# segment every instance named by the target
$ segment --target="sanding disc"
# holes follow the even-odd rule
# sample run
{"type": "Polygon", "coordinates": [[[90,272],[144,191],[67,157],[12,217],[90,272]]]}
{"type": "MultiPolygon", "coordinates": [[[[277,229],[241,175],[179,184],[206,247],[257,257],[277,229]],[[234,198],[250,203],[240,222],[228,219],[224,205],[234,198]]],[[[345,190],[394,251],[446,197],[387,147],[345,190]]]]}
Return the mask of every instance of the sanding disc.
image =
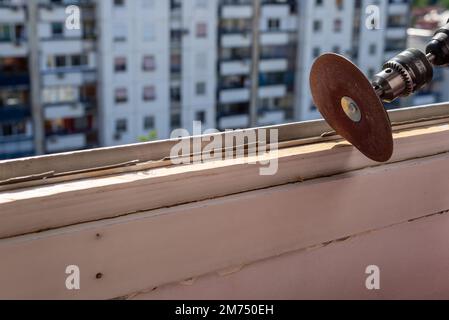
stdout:
{"type": "Polygon", "coordinates": [[[317,59],[312,67],[310,82],[314,103],[330,126],[340,135],[346,139],[370,159],[379,162],[389,161],[393,153],[393,141],[391,123],[387,113],[380,99],[373,88],[370,82],[360,70],[351,62],[342,56],[328,53],[323,55],[317,59]]]}

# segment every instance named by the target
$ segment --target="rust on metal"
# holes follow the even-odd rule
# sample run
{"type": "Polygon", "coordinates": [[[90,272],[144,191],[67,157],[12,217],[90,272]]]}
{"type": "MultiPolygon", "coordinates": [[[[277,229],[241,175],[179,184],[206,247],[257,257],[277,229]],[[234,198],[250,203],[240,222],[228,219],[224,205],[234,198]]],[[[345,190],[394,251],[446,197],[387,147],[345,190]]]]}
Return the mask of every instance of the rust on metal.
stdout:
{"type": "Polygon", "coordinates": [[[316,60],[311,71],[310,82],[313,99],[315,104],[324,118],[335,131],[350,142],[366,156],[371,159],[378,162],[387,162],[393,154],[393,140],[391,123],[388,115],[380,99],[373,88],[370,82],[360,70],[351,62],[343,56],[328,53],[323,55],[316,60]],[[342,106],[342,101],[348,100],[348,96],[354,103],[354,107],[361,115],[360,121],[355,121],[348,114],[348,110],[342,106]]]}

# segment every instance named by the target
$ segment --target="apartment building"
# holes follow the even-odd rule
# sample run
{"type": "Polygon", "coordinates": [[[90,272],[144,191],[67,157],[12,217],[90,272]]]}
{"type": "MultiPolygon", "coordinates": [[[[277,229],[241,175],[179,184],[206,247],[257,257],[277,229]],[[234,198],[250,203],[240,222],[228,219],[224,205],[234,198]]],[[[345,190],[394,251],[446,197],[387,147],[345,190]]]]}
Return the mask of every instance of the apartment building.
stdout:
{"type": "MultiPolygon", "coordinates": [[[[417,48],[425,52],[426,47],[433,37],[436,30],[446,24],[449,18],[449,11],[439,11],[426,10],[425,18],[417,19],[415,24],[412,28],[408,29],[408,46],[417,48]]],[[[407,99],[404,103],[415,105],[426,105],[449,100],[449,93],[447,89],[447,84],[449,80],[449,72],[448,68],[434,68],[434,75],[433,82],[428,85],[415,95],[407,99]]]]}
{"type": "Polygon", "coordinates": [[[28,47],[25,36],[25,22],[26,12],[24,7],[17,7],[11,10],[12,1],[0,1],[0,59],[0,159],[28,156],[34,154],[34,149],[32,123],[30,98],[31,86],[29,72],[29,66],[28,47]]]}
{"type": "Polygon", "coordinates": [[[105,146],[133,143],[138,142],[141,137],[145,137],[152,133],[155,138],[166,138],[169,132],[168,124],[170,115],[169,104],[169,1],[152,0],[134,1],[97,1],[97,20],[99,37],[98,46],[98,53],[99,61],[98,76],[99,100],[101,105],[99,122],[101,144],[105,146]]]}
{"type": "Polygon", "coordinates": [[[96,50],[94,4],[87,1],[34,1],[10,0],[0,2],[0,59],[1,63],[0,106],[0,159],[11,158],[81,149],[98,146],[96,126],[97,121],[96,80],[96,50]],[[71,30],[65,26],[67,16],[66,7],[75,3],[82,8],[83,12],[80,28],[71,30]]]}
{"type": "Polygon", "coordinates": [[[309,120],[319,118],[320,114],[313,103],[308,85],[310,70],[314,60],[321,54],[325,52],[333,52],[342,54],[354,61],[365,74],[370,78],[381,69],[382,64],[396,55],[407,47],[407,31],[411,6],[411,0],[334,0],[316,0],[312,1],[299,1],[300,31],[298,66],[297,96],[295,107],[295,120],[309,120]]]}
{"type": "Polygon", "coordinates": [[[219,13],[218,79],[217,110],[217,124],[219,129],[238,128],[282,123],[293,119],[293,111],[296,73],[297,27],[298,18],[297,1],[261,1],[259,7],[251,0],[222,0],[220,4],[219,13]],[[254,113],[252,122],[250,113],[254,113]]]}
{"type": "MultiPolygon", "coordinates": [[[[44,143],[42,149],[44,153],[51,153],[83,149],[98,146],[98,133],[97,122],[98,118],[97,91],[97,51],[95,28],[95,3],[88,1],[51,1],[43,2],[36,6],[36,18],[31,20],[36,21],[37,27],[34,33],[31,25],[28,34],[37,38],[30,51],[31,56],[36,55],[37,64],[32,67],[38,69],[38,73],[33,79],[33,83],[37,83],[36,89],[37,93],[33,103],[41,106],[43,119],[44,143]],[[82,11],[80,29],[66,28],[66,21],[67,17],[66,6],[76,3],[82,11]]],[[[36,134],[42,127],[38,121],[34,121],[36,134]]],[[[28,10],[32,15],[32,3],[28,2],[28,10]]],[[[39,147],[39,140],[34,144],[39,147]]]]}
{"type": "Polygon", "coordinates": [[[406,32],[410,7],[410,0],[315,0],[311,1],[283,0],[254,1],[250,0],[95,0],[2,0],[0,4],[0,81],[0,158],[8,158],[81,149],[90,147],[119,145],[168,138],[174,129],[186,128],[191,134],[193,121],[202,121],[203,129],[216,128],[220,130],[277,124],[292,121],[315,119],[321,117],[312,102],[309,87],[310,68],[316,56],[329,51],[343,54],[354,60],[367,75],[371,76],[380,69],[382,63],[406,47],[406,32]],[[73,3],[81,8],[81,27],[73,30],[65,28],[66,8],[73,3]],[[375,30],[366,27],[369,5],[376,5],[381,15],[375,30]]]}

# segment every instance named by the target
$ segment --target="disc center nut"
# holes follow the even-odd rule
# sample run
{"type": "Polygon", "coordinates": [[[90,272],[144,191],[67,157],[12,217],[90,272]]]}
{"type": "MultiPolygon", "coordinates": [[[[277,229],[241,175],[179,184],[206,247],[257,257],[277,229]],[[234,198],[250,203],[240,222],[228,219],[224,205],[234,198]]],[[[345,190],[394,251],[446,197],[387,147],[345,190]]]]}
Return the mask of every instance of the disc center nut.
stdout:
{"type": "Polygon", "coordinates": [[[341,100],[341,106],[343,110],[349,119],[357,123],[361,121],[362,117],[362,115],[360,109],[357,104],[352,98],[344,96],[341,100]]]}

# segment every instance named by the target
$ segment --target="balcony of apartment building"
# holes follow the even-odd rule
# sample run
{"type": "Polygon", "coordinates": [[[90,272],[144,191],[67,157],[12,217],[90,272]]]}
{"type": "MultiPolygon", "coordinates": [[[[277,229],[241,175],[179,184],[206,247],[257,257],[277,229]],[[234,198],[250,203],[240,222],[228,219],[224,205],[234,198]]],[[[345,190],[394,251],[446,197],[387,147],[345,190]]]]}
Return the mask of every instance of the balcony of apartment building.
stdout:
{"type": "Polygon", "coordinates": [[[92,54],[81,53],[57,54],[47,53],[47,66],[40,72],[43,76],[43,86],[68,85],[81,86],[87,83],[96,83],[96,67],[95,56],[92,54]]]}
{"type": "Polygon", "coordinates": [[[19,121],[23,119],[27,118],[31,116],[29,99],[29,89],[21,88],[0,88],[0,121],[4,122],[7,121],[19,121]]]}
{"type": "Polygon", "coordinates": [[[271,31],[261,34],[261,39],[260,41],[261,45],[272,46],[276,45],[278,46],[287,45],[290,41],[290,37],[289,33],[285,31],[278,30],[276,31],[271,31]]]}
{"type": "Polygon", "coordinates": [[[26,0],[2,0],[0,3],[0,21],[4,22],[13,23],[13,24],[18,23],[24,23],[26,20],[26,12],[25,8],[26,0]]]}
{"type": "Polygon", "coordinates": [[[261,72],[259,76],[259,98],[280,98],[286,96],[287,92],[294,92],[294,84],[295,74],[293,70],[286,72],[261,72]]]}
{"type": "Polygon", "coordinates": [[[262,46],[261,50],[260,59],[260,67],[259,65],[260,72],[284,72],[294,68],[294,65],[291,65],[292,62],[288,60],[291,57],[292,53],[291,47],[288,45],[274,46],[271,45],[267,46],[262,46]]]}
{"type": "Polygon", "coordinates": [[[28,59],[21,57],[0,57],[0,88],[11,87],[29,87],[30,81],[28,66],[28,59]]]}
{"type": "Polygon", "coordinates": [[[0,159],[9,159],[30,156],[34,154],[34,146],[31,125],[31,116],[29,107],[25,101],[19,101],[17,96],[10,95],[7,99],[3,89],[0,94],[0,159]]]}
{"type": "Polygon", "coordinates": [[[258,107],[258,125],[261,126],[279,125],[288,122],[293,116],[293,109],[295,98],[293,91],[288,91],[284,96],[280,97],[259,98],[258,107]]]}
{"type": "Polygon", "coordinates": [[[33,155],[34,150],[32,138],[31,125],[31,114],[29,102],[29,93],[28,89],[13,88],[0,88],[0,158],[4,159],[27,156],[33,155]]]}
{"type": "Polygon", "coordinates": [[[393,15],[402,15],[407,16],[410,12],[410,0],[388,0],[388,14],[393,15]]]}
{"type": "MultiPolygon", "coordinates": [[[[394,155],[386,164],[371,161],[340,137],[323,121],[290,124],[267,128],[278,132],[278,149],[263,153],[259,159],[244,153],[231,160],[216,159],[190,164],[176,164],[170,152],[179,140],[162,141],[0,162],[0,269],[0,298],[9,299],[216,299],[220,300],[289,299],[443,299],[449,296],[449,253],[447,249],[449,218],[449,149],[448,104],[440,104],[389,112],[394,133],[394,155]],[[80,268],[82,290],[66,290],[64,271],[72,264],[80,268]],[[371,267],[380,270],[381,290],[367,290],[371,267]],[[277,169],[272,175],[261,175],[261,170],[268,165],[260,160],[276,161],[277,169]]],[[[226,137],[221,133],[214,135],[215,141],[224,141],[226,137]]],[[[263,128],[255,128],[256,134],[263,135],[263,128]]]]}
{"type": "Polygon", "coordinates": [[[221,76],[218,89],[219,93],[219,102],[224,104],[233,103],[248,102],[250,98],[250,79],[249,75],[234,75],[230,76],[221,76]]]}
{"type": "Polygon", "coordinates": [[[400,39],[391,38],[387,38],[385,42],[385,47],[384,60],[387,61],[397,55],[406,48],[407,48],[407,41],[404,37],[400,39]]]}
{"type": "Polygon", "coordinates": [[[247,102],[221,103],[218,108],[217,116],[217,120],[218,126],[220,130],[233,129],[244,128],[248,126],[249,122],[249,101],[247,102]]]}
{"type": "Polygon", "coordinates": [[[87,148],[91,144],[96,142],[91,140],[95,136],[94,115],[88,115],[84,117],[72,118],[46,119],[45,124],[45,132],[46,138],[45,145],[47,153],[51,153],[68,151],[79,150],[87,148]]]}
{"type": "MultiPolygon", "coordinates": [[[[243,75],[249,74],[251,70],[251,50],[248,48],[234,48],[230,49],[222,49],[220,53],[220,73],[222,76],[243,75]]],[[[287,71],[291,66],[288,58],[291,54],[289,51],[289,46],[270,46],[262,46],[260,55],[259,68],[261,72],[276,72],[287,71]]]]}
{"type": "Polygon", "coordinates": [[[93,1],[85,0],[87,1],[77,1],[72,3],[80,7],[82,11],[81,20],[81,25],[79,29],[71,29],[65,28],[67,14],[65,11],[69,3],[61,1],[50,1],[47,3],[44,2],[39,4],[39,16],[41,27],[38,34],[41,41],[46,42],[47,47],[56,49],[63,47],[70,52],[74,52],[91,51],[95,50],[96,38],[96,24],[95,7],[93,1]]]}
{"type": "Polygon", "coordinates": [[[219,71],[221,76],[230,76],[245,75],[249,75],[251,70],[251,50],[250,46],[245,48],[221,48],[219,56],[220,60],[219,71]]]}
{"type": "Polygon", "coordinates": [[[55,120],[65,118],[82,118],[91,112],[96,110],[97,106],[97,90],[95,84],[85,84],[81,86],[67,85],[52,86],[44,88],[42,94],[44,110],[44,118],[50,120],[55,120]]]}
{"type": "Polygon", "coordinates": [[[181,14],[182,5],[182,1],[180,0],[170,0],[170,9],[172,13],[181,14]]]}
{"type": "MultiPolygon", "coordinates": [[[[28,48],[24,23],[25,19],[19,22],[7,22],[0,18],[0,56],[7,57],[22,57],[26,56],[28,52],[28,48]]],[[[0,16],[2,15],[0,8],[0,16]]]]}
{"type": "Polygon", "coordinates": [[[269,126],[284,123],[286,122],[286,111],[278,108],[266,108],[263,107],[258,109],[258,125],[263,126],[269,126]]]}
{"type": "Polygon", "coordinates": [[[252,22],[250,18],[228,18],[224,19],[220,19],[219,28],[220,48],[243,48],[251,46],[252,38],[252,34],[251,30],[252,26],[252,22]]]}
{"type": "Polygon", "coordinates": [[[248,0],[225,0],[221,2],[221,8],[220,17],[223,19],[250,19],[253,15],[253,10],[252,1],[248,0]]]}
{"type": "Polygon", "coordinates": [[[41,28],[39,30],[39,39],[42,44],[42,54],[46,64],[41,70],[43,77],[43,86],[62,85],[81,85],[85,83],[92,83],[96,81],[96,35],[95,30],[96,26],[93,1],[85,1],[77,2],[77,5],[81,5],[83,11],[81,23],[81,28],[71,30],[65,27],[65,23],[67,16],[65,12],[67,2],[53,2],[49,3],[41,3],[39,6],[39,15],[41,28]]]}
{"type": "MultiPolygon", "coordinates": [[[[252,43],[252,34],[249,28],[238,28],[232,29],[226,28],[222,28],[220,37],[221,41],[221,48],[241,48],[250,47],[252,43]]],[[[279,29],[272,29],[268,30],[261,30],[260,41],[261,46],[281,46],[289,44],[292,40],[292,38],[288,31],[279,29]]]]}
{"type": "Polygon", "coordinates": [[[407,37],[407,30],[409,21],[408,20],[408,15],[404,14],[391,14],[391,12],[388,16],[386,30],[386,35],[385,33],[386,38],[391,40],[396,39],[406,39],[407,37]]]}
{"type": "MultiPolygon", "coordinates": [[[[219,103],[225,105],[235,105],[239,111],[223,112],[219,112],[219,128],[240,128],[248,125],[248,115],[247,111],[242,113],[243,108],[242,105],[248,104],[250,99],[250,77],[246,74],[241,75],[223,76],[220,78],[219,91],[219,103]]],[[[286,97],[288,93],[294,91],[294,75],[290,72],[284,72],[261,72],[259,76],[259,99],[273,99],[286,97]]],[[[281,123],[285,116],[284,111],[274,110],[266,110],[261,115],[260,124],[266,124],[281,123]]]]}
{"type": "Polygon", "coordinates": [[[250,47],[252,42],[252,36],[250,32],[237,32],[233,33],[226,33],[221,35],[221,44],[220,42],[221,47],[226,48],[233,48],[250,47]]]}

